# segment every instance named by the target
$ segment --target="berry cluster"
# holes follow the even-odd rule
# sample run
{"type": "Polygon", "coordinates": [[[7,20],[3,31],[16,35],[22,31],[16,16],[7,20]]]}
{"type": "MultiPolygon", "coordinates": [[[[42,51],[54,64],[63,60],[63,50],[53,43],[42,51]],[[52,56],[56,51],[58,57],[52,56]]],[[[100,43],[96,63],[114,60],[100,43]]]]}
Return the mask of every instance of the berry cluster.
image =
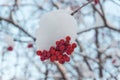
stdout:
{"type": "Polygon", "coordinates": [[[66,40],[62,39],[60,41],[56,41],[56,47],[52,46],[53,47],[50,47],[49,51],[45,50],[41,51],[39,50],[36,52],[38,56],[40,56],[41,61],[43,61],[47,59],[50,59],[51,62],[57,61],[62,64],[66,62],[69,62],[70,60],[69,54],[70,56],[71,54],[74,50],[76,47],[76,43],[74,43],[70,44],[70,40],[71,40],[70,36],[66,36],[66,40]]]}

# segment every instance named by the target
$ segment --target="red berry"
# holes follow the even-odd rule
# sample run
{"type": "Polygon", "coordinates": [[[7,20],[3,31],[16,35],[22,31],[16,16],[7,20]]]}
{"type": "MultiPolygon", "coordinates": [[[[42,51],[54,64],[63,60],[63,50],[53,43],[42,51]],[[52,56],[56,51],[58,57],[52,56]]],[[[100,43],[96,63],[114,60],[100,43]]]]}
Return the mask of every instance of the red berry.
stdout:
{"type": "Polygon", "coordinates": [[[56,56],[54,55],[50,57],[50,61],[53,62],[56,60],[56,56]]]}
{"type": "Polygon", "coordinates": [[[66,47],[66,49],[68,49],[72,48],[71,44],[68,44],[66,47]]]}
{"type": "Polygon", "coordinates": [[[66,36],[66,41],[70,41],[71,39],[71,37],[70,36],[66,36]]]}
{"type": "Polygon", "coordinates": [[[46,54],[49,53],[45,50],[43,50],[43,55],[44,57],[48,55],[46,54]]]}
{"type": "Polygon", "coordinates": [[[43,61],[46,59],[43,57],[40,58],[42,62],[43,61]]]}
{"type": "Polygon", "coordinates": [[[49,51],[50,54],[54,54],[55,52],[55,48],[53,47],[51,47],[49,51]]]}
{"type": "Polygon", "coordinates": [[[26,47],[31,48],[33,47],[33,44],[29,43],[31,44],[27,44],[29,45],[26,47]]]}
{"type": "Polygon", "coordinates": [[[56,45],[59,45],[60,41],[56,41],[56,45]]]}
{"type": "Polygon", "coordinates": [[[62,54],[58,51],[56,51],[55,54],[56,56],[60,56],[58,55],[62,54]]]}
{"type": "Polygon", "coordinates": [[[69,56],[74,50],[71,46],[68,46],[66,50],[66,52],[69,56]]]}
{"type": "Polygon", "coordinates": [[[76,43],[73,43],[72,46],[72,48],[76,48],[77,47],[76,43]]]}
{"type": "Polygon", "coordinates": [[[64,60],[67,56],[65,53],[63,56],[63,58],[64,60]]]}
{"type": "Polygon", "coordinates": [[[43,53],[47,53],[47,50],[43,50],[43,53]]]}
{"type": "Polygon", "coordinates": [[[94,3],[97,4],[99,3],[99,0],[94,0],[94,3]]]}
{"type": "Polygon", "coordinates": [[[47,59],[50,58],[46,56],[43,58],[47,59]]]}
{"type": "Polygon", "coordinates": [[[42,54],[43,53],[39,50],[36,52],[38,56],[41,56],[42,54]]]}
{"type": "Polygon", "coordinates": [[[60,59],[59,62],[59,63],[64,64],[65,63],[64,59],[60,59]]]}
{"type": "Polygon", "coordinates": [[[50,52],[49,54],[48,52],[46,56],[49,58],[51,56],[50,52]]]}
{"type": "Polygon", "coordinates": [[[115,58],[112,62],[113,64],[116,63],[116,59],[115,58]]]}
{"type": "Polygon", "coordinates": [[[13,49],[12,45],[11,47],[10,45],[7,49],[8,51],[12,51],[13,49]]]}
{"type": "Polygon", "coordinates": [[[59,50],[64,51],[65,47],[66,46],[62,45],[59,47],[59,50]]]}
{"type": "Polygon", "coordinates": [[[59,54],[58,59],[60,59],[64,56],[60,55],[59,54]]]}
{"type": "Polygon", "coordinates": [[[60,42],[61,45],[64,44],[65,40],[64,42],[64,39],[61,39],[60,42]]]}
{"type": "Polygon", "coordinates": [[[67,56],[65,59],[66,62],[69,62],[70,60],[71,59],[67,56]]]}

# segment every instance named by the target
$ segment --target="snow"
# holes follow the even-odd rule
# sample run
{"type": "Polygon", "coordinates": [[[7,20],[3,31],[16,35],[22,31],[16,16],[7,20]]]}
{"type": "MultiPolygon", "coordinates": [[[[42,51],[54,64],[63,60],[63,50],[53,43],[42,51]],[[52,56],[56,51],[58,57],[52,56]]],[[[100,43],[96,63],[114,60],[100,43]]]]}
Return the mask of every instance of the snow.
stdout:
{"type": "Polygon", "coordinates": [[[6,43],[10,46],[14,46],[14,44],[15,44],[13,39],[12,36],[4,34],[4,39],[6,43]]]}
{"type": "Polygon", "coordinates": [[[103,26],[104,24],[103,20],[102,19],[98,13],[95,13],[96,23],[95,21],[95,26],[99,27],[97,26],[103,26]]]}
{"type": "Polygon", "coordinates": [[[51,45],[52,46],[55,46],[55,41],[58,40],[65,38],[67,35],[71,36],[72,40],[70,41],[74,42],[74,41],[77,36],[76,31],[77,33],[77,25],[76,21],[73,16],[72,16],[69,14],[67,13],[70,13],[65,10],[56,10],[54,11],[53,11],[43,15],[40,20],[40,27],[36,30],[35,37],[37,38],[36,42],[37,48],[41,50],[45,49],[49,49],[51,45]]]}

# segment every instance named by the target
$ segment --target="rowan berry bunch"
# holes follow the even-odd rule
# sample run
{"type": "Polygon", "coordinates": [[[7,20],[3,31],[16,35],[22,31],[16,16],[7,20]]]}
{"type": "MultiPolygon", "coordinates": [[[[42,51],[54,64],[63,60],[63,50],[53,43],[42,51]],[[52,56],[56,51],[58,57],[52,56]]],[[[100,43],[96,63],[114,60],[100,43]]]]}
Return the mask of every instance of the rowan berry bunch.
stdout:
{"type": "Polygon", "coordinates": [[[49,50],[50,51],[44,50],[43,51],[37,50],[37,52],[36,52],[38,56],[40,56],[41,61],[43,61],[47,59],[50,59],[51,62],[57,61],[62,64],[66,62],[69,62],[70,61],[70,57],[69,57],[72,53],[76,47],[77,46],[76,43],[70,43],[71,37],[70,36],[66,36],[66,37],[65,41],[64,39],[62,39],[58,41],[56,41],[56,46],[51,46],[49,50]]]}

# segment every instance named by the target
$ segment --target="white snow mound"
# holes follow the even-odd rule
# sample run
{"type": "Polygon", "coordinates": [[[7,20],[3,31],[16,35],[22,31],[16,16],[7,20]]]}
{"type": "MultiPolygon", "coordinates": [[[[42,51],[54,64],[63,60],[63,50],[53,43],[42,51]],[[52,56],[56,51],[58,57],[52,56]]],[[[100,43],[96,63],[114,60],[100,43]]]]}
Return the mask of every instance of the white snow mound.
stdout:
{"type": "Polygon", "coordinates": [[[77,30],[77,23],[73,16],[70,15],[70,13],[69,15],[67,11],[63,10],[56,10],[54,11],[53,11],[43,15],[40,20],[40,26],[36,31],[35,36],[37,40],[36,41],[37,48],[41,50],[47,49],[47,51],[50,47],[51,46],[55,46],[55,43],[56,41],[64,38],[64,40],[67,35],[71,36],[72,40],[70,41],[74,42],[75,39],[77,35],[76,36],[77,30]]]}

